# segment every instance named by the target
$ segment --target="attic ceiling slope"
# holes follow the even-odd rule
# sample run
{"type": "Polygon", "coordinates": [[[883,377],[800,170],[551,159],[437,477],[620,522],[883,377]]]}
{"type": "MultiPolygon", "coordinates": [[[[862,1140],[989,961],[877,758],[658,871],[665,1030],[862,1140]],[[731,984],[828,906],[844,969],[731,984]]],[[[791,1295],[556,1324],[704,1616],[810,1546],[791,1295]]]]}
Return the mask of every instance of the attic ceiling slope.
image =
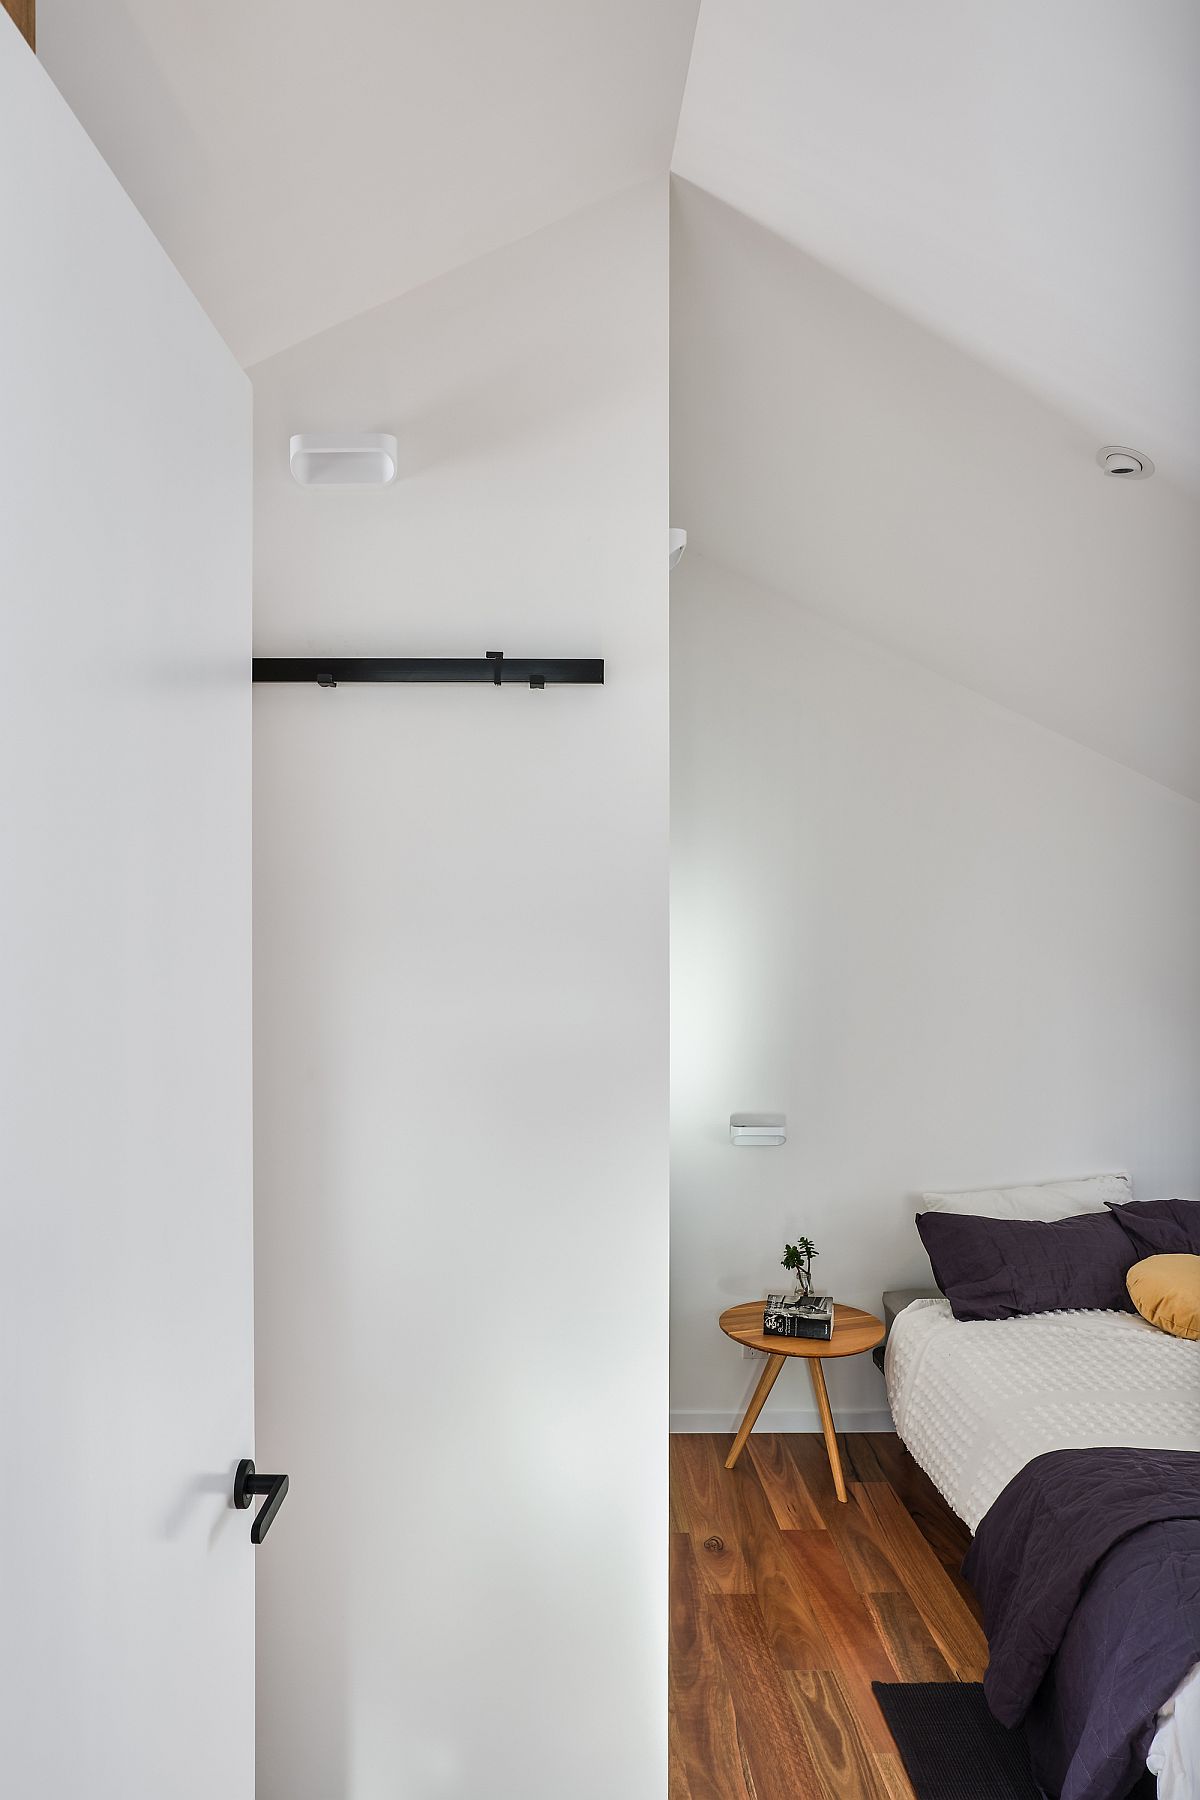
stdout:
{"type": "Polygon", "coordinates": [[[1162,474],[1127,486],[1100,473],[1089,436],[1076,420],[702,191],[675,180],[672,207],[672,517],[687,528],[693,549],[810,609],[1194,799],[1200,799],[1200,516],[1194,494],[1162,474]]]}
{"type": "Polygon", "coordinates": [[[500,6],[453,0],[203,0],[39,0],[39,54],[49,73],[241,362],[248,365],[668,168],[699,0],[507,0],[500,6]]]}
{"type": "Polygon", "coordinates": [[[1136,445],[1175,479],[1200,480],[1200,7],[1191,0],[1007,0],[1001,5],[963,5],[961,0],[914,0],[900,7],[869,0],[757,0],[703,0],[673,160],[673,170],[1038,392],[1084,424],[1095,441],[1136,445]]]}

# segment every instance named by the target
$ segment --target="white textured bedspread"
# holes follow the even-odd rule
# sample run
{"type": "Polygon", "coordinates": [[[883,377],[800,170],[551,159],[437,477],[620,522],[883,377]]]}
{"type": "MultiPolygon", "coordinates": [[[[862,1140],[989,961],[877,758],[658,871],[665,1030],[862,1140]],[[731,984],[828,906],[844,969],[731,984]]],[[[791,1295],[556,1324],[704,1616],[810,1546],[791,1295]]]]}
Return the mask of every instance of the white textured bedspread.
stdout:
{"type": "Polygon", "coordinates": [[[1200,1343],[1172,1338],[1135,1315],[1110,1312],[1053,1313],[1000,1321],[956,1322],[946,1300],[928,1300],[911,1303],[896,1319],[889,1338],[885,1369],[889,1401],[899,1436],[972,1532],[1004,1486],[1035,1456],[1054,1449],[1116,1445],[1200,1451],[1200,1343]]]}

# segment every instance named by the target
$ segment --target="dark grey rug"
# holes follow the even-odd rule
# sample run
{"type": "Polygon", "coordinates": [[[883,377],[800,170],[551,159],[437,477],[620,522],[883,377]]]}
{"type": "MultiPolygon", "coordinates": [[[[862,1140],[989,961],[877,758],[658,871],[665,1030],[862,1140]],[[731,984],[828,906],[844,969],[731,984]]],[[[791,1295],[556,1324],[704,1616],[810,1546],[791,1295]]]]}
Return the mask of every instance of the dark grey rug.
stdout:
{"type": "MultiPolygon", "coordinates": [[[[1045,1800],[1033,1778],[1023,1735],[1001,1725],[988,1710],[982,1685],[961,1683],[897,1684],[874,1682],[872,1687],[919,1800],[1045,1800]]],[[[1130,1795],[1128,1800],[1155,1800],[1156,1782],[1147,1773],[1130,1795]]]]}
{"type": "Polygon", "coordinates": [[[1042,1800],[1042,1793],[1031,1775],[1024,1736],[999,1724],[988,1710],[982,1685],[962,1683],[896,1684],[874,1682],[873,1689],[919,1800],[1042,1800]]]}

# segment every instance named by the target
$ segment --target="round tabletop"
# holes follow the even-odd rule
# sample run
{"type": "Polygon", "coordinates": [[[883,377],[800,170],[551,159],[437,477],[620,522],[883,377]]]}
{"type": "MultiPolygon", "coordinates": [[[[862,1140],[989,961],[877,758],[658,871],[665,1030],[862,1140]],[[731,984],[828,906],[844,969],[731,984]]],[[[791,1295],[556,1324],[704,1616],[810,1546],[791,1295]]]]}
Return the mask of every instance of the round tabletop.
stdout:
{"type": "Polygon", "coordinates": [[[887,1329],[882,1321],[869,1313],[851,1306],[835,1303],[833,1335],[828,1339],[769,1336],[763,1334],[764,1301],[760,1299],[730,1308],[719,1317],[720,1328],[733,1339],[744,1345],[767,1354],[823,1358],[851,1355],[871,1350],[883,1340],[887,1329]]]}

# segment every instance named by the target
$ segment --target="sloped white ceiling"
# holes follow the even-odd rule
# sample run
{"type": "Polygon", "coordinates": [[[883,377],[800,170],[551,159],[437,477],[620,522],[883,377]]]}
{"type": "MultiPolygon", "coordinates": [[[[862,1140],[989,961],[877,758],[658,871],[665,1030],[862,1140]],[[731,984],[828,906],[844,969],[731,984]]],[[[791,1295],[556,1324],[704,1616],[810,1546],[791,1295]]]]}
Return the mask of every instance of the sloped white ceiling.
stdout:
{"type": "Polygon", "coordinates": [[[1200,7],[1192,0],[836,0],[702,0],[644,0],[39,0],[39,54],[239,358],[249,364],[668,167],[684,175],[674,288],[674,508],[698,550],[1186,793],[1200,797],[1200,204],[1200,7]],[[1153,481],[1126,485],[1102,478],[1092,459],[1101,442],[1131,442],[1159,464],[1153,481]]]}
{"type": "Polygon", "coordinates": [[[668,167],[699,0],[309,0],[39,0],[38,55],[239,359],[247,365],[668,167]]]}
{"type": "Polygon", "coordinates": [[[1133,443],[1179,480],[1200,477],[1200,7],[1192,0],[949,0],[703,0],[673,162],[674,171],[1041,394],[1084,423],[1096,442],[1133,443]]]}
{"type": "MultiPolygon", "coordinates": [[[[700,190],[674,183],[672,258],[672,519],[689,530],[689,554],[699,553],[1004,705],[1200,800],[1200,511],[1194,493],[1163,472],[1142,483],[1107,479],[1095,464],[1093,438],[1079,420],[700,190]]],[[[1151,870],[1130,870],[1131,882],[1155,878],[1151,870]]]]}

